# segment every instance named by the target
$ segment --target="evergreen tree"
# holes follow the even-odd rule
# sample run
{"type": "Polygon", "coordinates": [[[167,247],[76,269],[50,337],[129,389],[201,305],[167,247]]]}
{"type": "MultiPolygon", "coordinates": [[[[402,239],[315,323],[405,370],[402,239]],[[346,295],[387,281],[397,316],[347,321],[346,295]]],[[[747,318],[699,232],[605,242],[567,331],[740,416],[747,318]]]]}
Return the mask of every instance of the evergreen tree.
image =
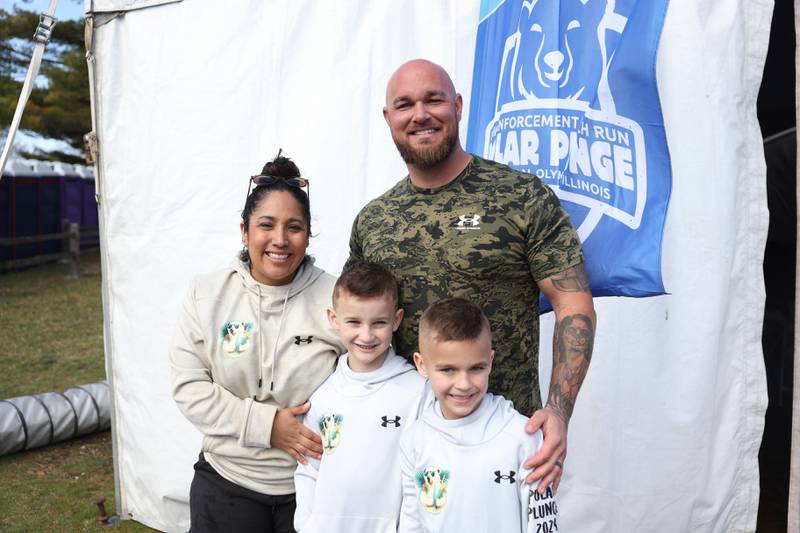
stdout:
{"type": "MultiPolygon", "coordinates": [[[[23,115],[21,129],[31,130],[47,137],[66,141],[73,147],[83,151],[83,135],[91,129],[89,84],[84,49],[84,21],[69,20],[57,22],[46,48],[38,78],[23,115]]],[[[35,43],[31,40],[39,20],[39,14],[15,7],[11,13],[0,8],[0,127],[6,128],[10,125],[35,43]]],[[[22,154],[28,157],[83,163],[83,158],[59,152],[51,152],[44,154],[22,154]]]]}

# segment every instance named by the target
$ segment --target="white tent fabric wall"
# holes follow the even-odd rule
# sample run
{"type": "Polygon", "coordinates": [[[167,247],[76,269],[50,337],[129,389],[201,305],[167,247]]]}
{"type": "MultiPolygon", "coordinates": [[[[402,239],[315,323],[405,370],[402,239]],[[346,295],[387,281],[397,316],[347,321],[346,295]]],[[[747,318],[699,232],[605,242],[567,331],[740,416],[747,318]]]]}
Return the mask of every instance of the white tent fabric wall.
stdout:
{"type": "MultiPolygon", "coordinates": [[[[345,260],[350,224],[358,209],[405,173],[381,116],[385,82],[395,66],[412,57],[428,57],[449,69],[468,106],[479,1],[336,2],[239,0],[224,4],[186,0],[129,12],[98,28],[95,33],[97,130],[101,148],[99,163],[108,356],[113,383],[121,513],[161,530],[178,531],[188,528],[188,487],[200,443],[199,435],[177,410],[170,397],[166,353],[181,298],[192,276],[226,264],[239,248],[238,217],[250,176],[282,146],[311,181],[313,252],[321,266],[336,274],[345,260]]],[[[675,180],[664,243],[664,278],[670,295],[642,300],[606,299],[597,301],[599,326],[594,359],[571,425],[567,474],[560,494],[561,526],[566,531],[749,531],[755,528],[758,493],[757,457],[766,405],[766,389],[760,343],[764,293],[761,266],[766,230],[765,168],[754,106],[766,51],[772,4],[766,0],[671,0],[659,53],[658,76],[675,180]]],[[[544,317],[542,376],[548,376],[552,317],[544,317]]],[[[121,2],[93,1],[95,11],[109,10],[121,2]]],[[[462,140],[468,118],[462,117],[462,140]]]]}

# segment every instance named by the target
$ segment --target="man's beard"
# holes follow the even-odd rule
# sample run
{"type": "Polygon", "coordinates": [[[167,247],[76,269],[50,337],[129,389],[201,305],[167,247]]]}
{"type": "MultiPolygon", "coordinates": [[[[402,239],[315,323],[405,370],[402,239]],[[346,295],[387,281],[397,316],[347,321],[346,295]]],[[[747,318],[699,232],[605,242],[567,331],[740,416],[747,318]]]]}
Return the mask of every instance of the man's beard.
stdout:
{"type": "Polygon", "coordinates": [[[430,169],[442,163],[454,150],[458,141],[458,130],[457,128],[446,137],[439,144],[412,148],[407,142],[394,139],[397,148],[402,158],[407,165],[412,165],[421,169],[430,169]]]}

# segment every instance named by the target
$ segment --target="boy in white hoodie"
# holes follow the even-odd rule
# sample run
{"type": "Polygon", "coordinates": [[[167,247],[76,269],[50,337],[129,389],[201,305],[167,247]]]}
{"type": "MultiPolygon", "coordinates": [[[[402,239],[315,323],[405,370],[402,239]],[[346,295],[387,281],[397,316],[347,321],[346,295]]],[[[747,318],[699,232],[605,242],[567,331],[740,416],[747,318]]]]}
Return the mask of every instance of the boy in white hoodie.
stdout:
{"type": "Polygon", "coordinates": [[[336,370],[310,397],[311,406],[303,423],[321,436],[324,454],[320,460],[309,458],[307,466],[300,464],[295,472],[296,506],[294,526],[300,533],[395,533],[401,504],[400,468],[398,450],[400,437],[410,423],[418,417],[425,395],[426,383],[413,366],[395,353],[390,342],[402,319],[403,310],[398,308],[398,291],[395,279],[385,268],[374,263],[360,262],[349,266],[337,281],[333,293],[333,307],[328,309],[328,317],[349,352],[339,357],[336,370]]]}
{"type": "Polygon", "coordinates": [[[549,533],[558,531],[556,503],[550,486],[542,496],[523,481],[529,473],[521,466],[542,444],[541,432],[529,436],[524,429],[527,418],[515,411],[511,402],[487,392],[493,356],[489,322],[478,306],[462,298],[449,298],[436,302],[427,308],[420,321],[419,340],[420,352],[414,354],[414,360],[420,373],[429,379],[436,401],[425,408],[418,422],[402,437],[400,446],[403,494],[399,532],[549,533]]]}

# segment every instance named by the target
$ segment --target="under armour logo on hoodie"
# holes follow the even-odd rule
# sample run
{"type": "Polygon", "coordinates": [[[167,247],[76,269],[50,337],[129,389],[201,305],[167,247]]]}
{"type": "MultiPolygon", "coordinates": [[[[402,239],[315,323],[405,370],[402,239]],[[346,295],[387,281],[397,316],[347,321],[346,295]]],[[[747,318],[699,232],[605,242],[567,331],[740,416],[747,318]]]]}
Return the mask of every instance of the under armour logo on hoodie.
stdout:
{"type": "Polygon", "coordinates": [[[310,335],[304,338],[300,336],[295,336],[294,339],[294,344],[297,345],[305,344],[309,344],[312,342],[313,336],[310,335]]]}
{"type": "Polygon", "coordinates": [[[494,483],[500,484],[502,480],[508,480],[510,485],[515,483],[515,472],[510,470],[508,475],[502,475],[500,471],[494,471],[495,476],[494,483]]]}
{"type": "Polygon", "coordinates": [[[402,424],[400,424],[401,417],[399,416],[395,416],[394,419],[390,419],[386,416],[382,416],[381,419],[382,420],[381,425],[382,427],[386,427],[389,425],[393,425],[394,427],[398,427],[402,424]]]}

